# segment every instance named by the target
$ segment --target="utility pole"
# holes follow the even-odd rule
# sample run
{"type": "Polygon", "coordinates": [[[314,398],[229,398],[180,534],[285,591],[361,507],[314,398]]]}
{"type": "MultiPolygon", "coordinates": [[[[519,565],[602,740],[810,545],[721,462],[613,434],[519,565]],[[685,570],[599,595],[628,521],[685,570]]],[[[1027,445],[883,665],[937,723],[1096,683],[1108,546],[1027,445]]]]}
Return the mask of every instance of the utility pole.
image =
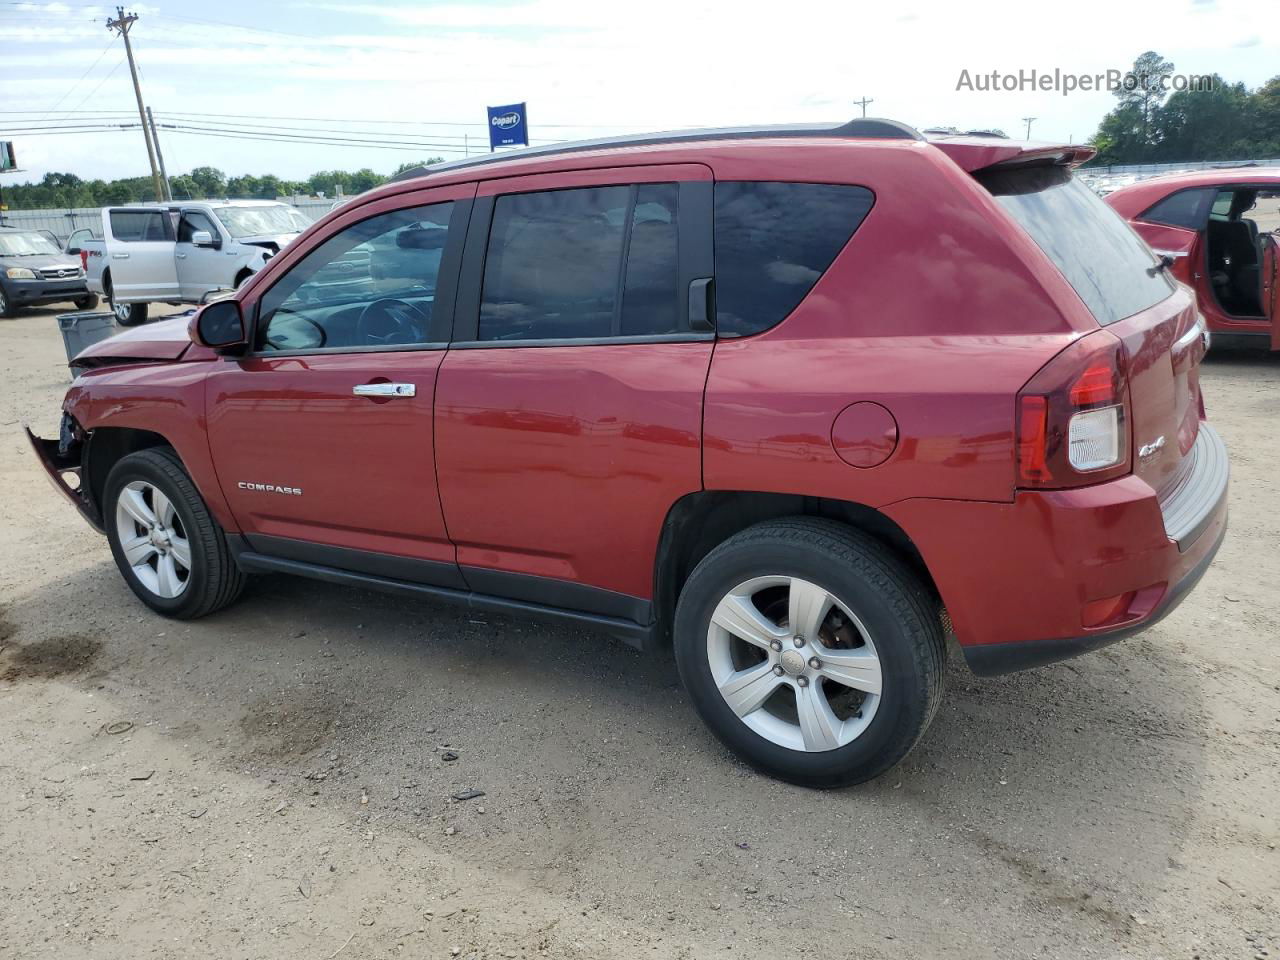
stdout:
{"type": "Polygon", "coordinates": [[[167,173],[152,111],[148,105],[146,110],[151,136],[159,166],[164,193],[163,200],[173,201],[173,196],[171,187],[167,173]]]}
{"type": "Polygon", "coordinates": [[[131,13],[126,16],[123,7],[117,6],[117,20],[107,20],[107,29],[116,31],[123,37],[135,92],[140,120],[146,145],[153,181],[154,192],[158,201],[165,197],[162,191],[161,179],[151,138],[148,128],[147,117],[143,101],[129,37],[129,31],[138,18],[136,14],[131,13]]]}
{"type": "Polygon", "coordinates": [[[1026,132],[1025,139],[1030,141],[1031,126],[1036,117],[1025,117],[1021,118],[1026,124],[1026,132]]]}
{"type": "Polygon", "coordinates": [[[863,98],[852,102],[861,107],[861,115],[864,119],[866,116],[866,109],[868,105],[874,102],[874,100],[864,96],[863,98]]]}

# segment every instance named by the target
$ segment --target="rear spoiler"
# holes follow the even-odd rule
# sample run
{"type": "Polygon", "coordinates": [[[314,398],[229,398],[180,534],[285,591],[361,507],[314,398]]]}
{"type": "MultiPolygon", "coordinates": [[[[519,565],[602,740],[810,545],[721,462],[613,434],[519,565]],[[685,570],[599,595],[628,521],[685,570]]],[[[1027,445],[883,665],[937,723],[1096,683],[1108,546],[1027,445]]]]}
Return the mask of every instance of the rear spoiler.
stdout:
{"type": "Polygon", "coordinates": [[[1080,145],[1069,145],[1022,141],[998,140],[984,137],[960,136],[929,138],[930,144],[938,148],[965,171],[971,173],[989,169],[1033,165],[1053,165],[1075,167],[1090,160],[1096,153],[1095,147],[1080,145]]]}

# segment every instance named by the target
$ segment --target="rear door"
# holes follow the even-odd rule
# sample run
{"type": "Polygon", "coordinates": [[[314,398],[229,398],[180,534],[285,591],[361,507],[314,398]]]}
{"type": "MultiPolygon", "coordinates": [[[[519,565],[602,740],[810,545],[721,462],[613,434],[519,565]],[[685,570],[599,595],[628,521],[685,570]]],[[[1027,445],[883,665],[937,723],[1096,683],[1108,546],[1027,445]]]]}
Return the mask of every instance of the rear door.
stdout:
{"type": "Polygon", "coordinates": [[[711,171],[703,165],[692,164],[607,169],[506,179],[480,185],[467,243],[453,343],[441,369],[436,400],[437,467],[445,518],[467,583],[476,591],[646,621],[657,541],[669,507],[681,496],[701,489],[701,427],[703,392],[714,341],[707,317],[707,280],[712,276],[711,171]]]}
{"type": "Polygon", "coordinates": [[[159,208],[110,208],[107,215],[109,240],[106,245],[107,263],[114,298],[121,302],[175,300],[181,297],[175,262],[175,238],[172,215],[167,210],[159,208]]]}
{"type": "Polygon", "coordinates": [[[183,298],[190,301],[198,301],[207,293],[216,289],[230,287],[234,279],[231,275],[235,256],[234,252],[229,255],[222,251],[228,239],[222,235],[217,224],[202,210],[184,208],[179,216],[175,253],[177,276],[183,298]],[[214,241],[214,245],[197,246],[193,241],[193,234],[206,231],[214,241]]]}

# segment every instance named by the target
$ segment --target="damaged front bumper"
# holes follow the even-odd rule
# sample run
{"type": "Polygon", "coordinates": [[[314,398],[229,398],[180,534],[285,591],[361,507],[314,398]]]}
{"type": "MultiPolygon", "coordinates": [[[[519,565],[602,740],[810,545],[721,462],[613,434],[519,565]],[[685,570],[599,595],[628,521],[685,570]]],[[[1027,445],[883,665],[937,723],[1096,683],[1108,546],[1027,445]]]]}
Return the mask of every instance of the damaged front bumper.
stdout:
{"type": "Polygon", "coordinates": [[[101,512],[83,487],[83,455],[85,438],[79,426],[70,415],[64,413],[58,441],[37,437],[24,422],[23,427],[33,450],[53,486],[69,501],[92,527],[100,532],[105,532],[101,512]]]}

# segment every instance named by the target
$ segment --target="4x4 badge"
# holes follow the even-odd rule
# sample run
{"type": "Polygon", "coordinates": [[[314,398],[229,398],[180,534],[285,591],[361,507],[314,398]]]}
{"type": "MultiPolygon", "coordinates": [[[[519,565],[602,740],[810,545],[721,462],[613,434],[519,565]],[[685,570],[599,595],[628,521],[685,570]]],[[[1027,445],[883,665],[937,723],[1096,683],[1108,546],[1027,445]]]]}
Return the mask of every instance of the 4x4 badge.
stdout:
{"type": "Polygon", "coordinates": [[[1150,443],[1141,446],[1138,452],[1140,460],[1145,460],[1153,456],[1165,446],[1166,440],[1164,435],[1162,435],[1150,443]]]}

